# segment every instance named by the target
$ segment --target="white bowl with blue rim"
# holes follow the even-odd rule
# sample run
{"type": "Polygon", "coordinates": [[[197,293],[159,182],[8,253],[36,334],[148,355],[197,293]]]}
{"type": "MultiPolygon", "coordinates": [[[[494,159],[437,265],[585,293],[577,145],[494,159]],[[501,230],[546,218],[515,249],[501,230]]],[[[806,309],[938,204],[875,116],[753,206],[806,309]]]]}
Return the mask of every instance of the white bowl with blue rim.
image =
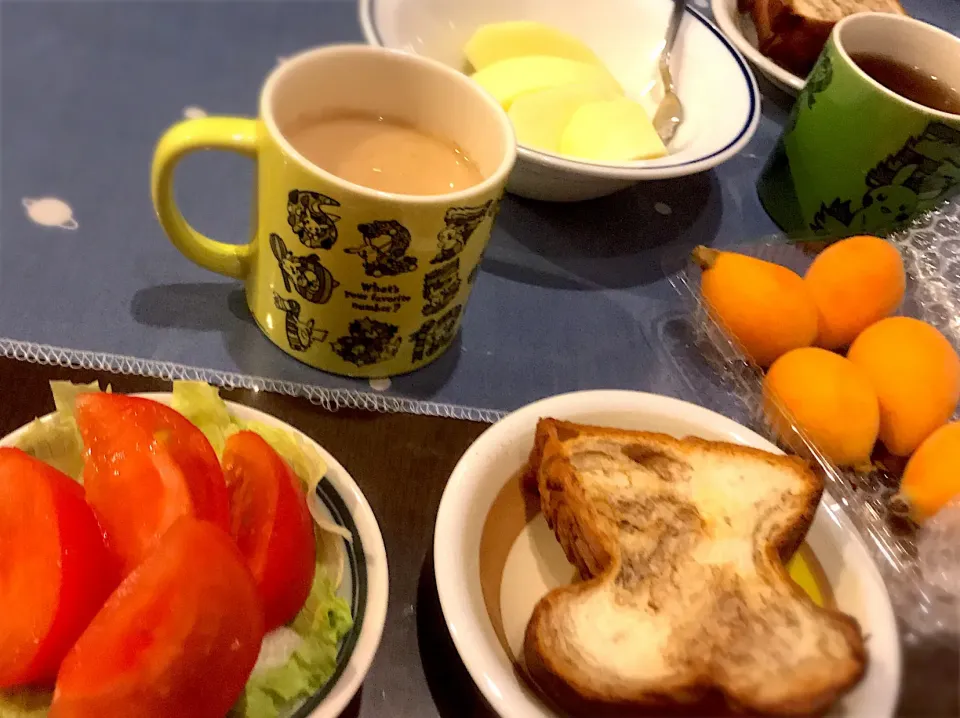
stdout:
{"type": "MultiPolygon", "coordinates": [[[[346,469],[327,451],[302,432],[274,417],[247,406],[226,401],[229,412],[239,420],[255,422],[287,432],[308,452],[317,455],[327,465],[326,473],[317,485],[318,509],[323,520],[341,527],[350,533],[350,539],[333,537],[341,543],[344,557],[343,571],[337,594],[349,605],[353,625],[339,643],[335,669],[324,685],[310,696],[282,706],[281,713],[289,718],[338,718],[358,691],[368,671],[379,646],[385,624],[388,600],[388,572],[385,548],[377,520],[368,502],[346,469]]],[[[0,446],[22,446],[22,439],[32,424],[28,424],[0,439],[0,446]]],[[[166,404],[171,402],[171,393],[145,393],[137,395],[166,404]]],[[[54,414],[49,414],[36,421],[54,422],[54,414]]]]}
{"type": "MultiPolygon", "coordinates": [[[[744,58],[729,40],[700,13],[688,6],[673,53],[672,72],[687,117],[663,158],[628,162],[596,162],[575,159],[520,146],[517,161],[508,185],[509,192],[528,198],[555,201],[575,201],[604,196],[640,182],[676,178],[712,169],[738,153],[751,140],[760,119],[760,100],[756,81],[744,58]]],[[[576,35],[596,52],[633,100],[640,101],[651,115],[664,94],[656,66],[672,4],[671,0],[605,0],[600,4],[575,0],[487,0],[481,3],[458,0],[359,0],[360,21],[368,43],[431,57],[460,70],[469,69],[461,49],[477,27],[488,23],[511,20],[534,20],[576,35]]]]}

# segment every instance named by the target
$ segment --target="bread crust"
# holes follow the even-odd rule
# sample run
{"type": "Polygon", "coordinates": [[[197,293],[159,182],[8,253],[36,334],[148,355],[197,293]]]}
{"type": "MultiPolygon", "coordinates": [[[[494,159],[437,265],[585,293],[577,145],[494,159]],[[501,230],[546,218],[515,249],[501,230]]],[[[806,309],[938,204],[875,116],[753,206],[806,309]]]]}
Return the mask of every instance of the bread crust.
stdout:
{"type": "MultiPolygon", "coordinates": [[[[801,77],[806,77],[814,66],[836,22],[829,20],[807,15],[797,9],[795,0],[740,0],[740,12],[750,12],[758,35],[758,45],[760,52],[784,68],[801,77]]],[[[889,0],[896,13],[907,14],[898,0],[889,0]]]]}
{"type": "Polygon", "coordinates": [[[577,567],[583,582],[553,590],[537,604],[525,633],[524,656],[527,671],[539,689],[566,713],[578,716],[677,715],[818,715],[861,679],[866,667],[866,654],[859,626],[853,618],[837,611],[819,609],[836,623],[853,649],[854,661],[835,684],[788,703],[765,706],[762,712],[724,692],[710,677],[627,696],[612,696],[596,690],[590,675],[582,671],[571,671],[554,660],[549,623],[546,619],[576,595],[595,590],[612,581],[620,568],[620,552],[616,517],[588,500],[564,445],[571,436],[584,435],[630,441],[641,438],[676,447],[702,447],[734,457],[748,456],[771,465],[790,468],[806,483],[805,503],[791,524],[784,526],[763,549],[774,567],[779,567],[778,577],[800,600],[811,602],[804,592],[792,582],[781,563],[790,558],[803,541],[812,522],[823,491],[823,481],[798,457],[781,456],[740,445],[689,438],[681,441],[667,435],[587,426],[544,418],[539,422],[526,473],[527,480],[536,482],[546,520],[555,533],[569,561],[577,567]]]}

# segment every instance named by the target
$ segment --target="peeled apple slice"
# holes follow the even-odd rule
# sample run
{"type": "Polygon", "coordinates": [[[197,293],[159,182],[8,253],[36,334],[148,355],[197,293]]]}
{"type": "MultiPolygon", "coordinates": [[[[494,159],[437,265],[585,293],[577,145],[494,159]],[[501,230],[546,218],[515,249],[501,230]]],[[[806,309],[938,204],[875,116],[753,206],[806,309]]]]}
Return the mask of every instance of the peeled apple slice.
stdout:
{"type": "Polygon", "coordinates": [[[475,73],[472,78],[494,96],[505,110],[509,110],[516,99],[522,95],[565,85],[581,83],[608,88],[614,95],[623,95],[623,89],[605,68],[564,58],[545,56],[524,56],[499,61],[475,73]]]}
{"type": "Polygon", "coordinates": [[[603,67],[602,63],[592,50],[577,38],[567,33],[534,21],[511,21],[486,25],[477,29],[464,47],[464,54],[474,69],[480,70],[500,61],[517,57],[537,55],[559,57],[603,67]]]}
{"type": "Polygon", "coordinates": [[[642,106],[624,97],[583,105],[575,111],[562,136],[560,144],[561,154],[598,161],[626,161],[662,157],[668,153],[642,106]]]}
{"type": "Polygon", "coordinates": [[[522,95],[513,102],[508,114],[513,124],[518,142],[523,145],[552,152],[558,152],[563,133],[573,114],[583,105],[587,103],[614,99],[616,95],[607,84],[576,83],[522,95]]]}

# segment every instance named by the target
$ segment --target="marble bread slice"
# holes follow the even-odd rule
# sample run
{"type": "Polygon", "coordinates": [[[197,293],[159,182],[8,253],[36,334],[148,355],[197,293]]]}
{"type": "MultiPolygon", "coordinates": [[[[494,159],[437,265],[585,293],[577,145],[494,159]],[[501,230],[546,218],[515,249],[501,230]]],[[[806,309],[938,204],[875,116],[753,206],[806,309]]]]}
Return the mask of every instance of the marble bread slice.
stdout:
{"type": "Polygon", "coordinates": [[[571,563],[577,567],[584,581],[554,590],[537,604],[525,634],[524,656],[527,671],[539,688],[563,710],[578,715],[634,715],[646,708],[661,716],[668,708],[714,715],[719,708],[758,714],[803,715],[821,713],[860,680],[867,664],[863,638],[854,618],[816,605],[790,580],[782,563],[799,547],[811,523],[823,489],[821,480],[800,460],[737,445],[690,438],[679,440],[661,434],[600,428],[546,419],[539,422],[525,480],[539,491],[543,511],[571,563]]]}

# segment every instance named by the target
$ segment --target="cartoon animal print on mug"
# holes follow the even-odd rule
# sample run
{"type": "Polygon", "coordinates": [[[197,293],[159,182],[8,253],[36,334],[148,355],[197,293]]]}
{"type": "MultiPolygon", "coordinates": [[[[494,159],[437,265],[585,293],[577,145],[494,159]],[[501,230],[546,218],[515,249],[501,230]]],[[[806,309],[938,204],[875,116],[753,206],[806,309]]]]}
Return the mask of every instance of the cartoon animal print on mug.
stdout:
{"type": "Polygon", "coordinates": [[[406,254],[411,242],[410,232],[396,220],[375,220],[368,223],[359,224],[357,228],[363,238],[363,245],[345,249],[345,253],[358,255],[362,261],[366,275],[373,277],[394,276],[414,271],[418,264],[417,258],[406,254]]]}
{"type": "Polygon", "coordinates": [[[285,325],[289,346],[295,351],[303,352],[310,348],[315,342],[323,342],[327,337],[328,331],[315,329],[315,320],[311,319],[306,322],[300,321],[301,305],[297,300],[284,298],[274,292],[274,305],[286,314],[285,325]]]}
{"type": "Polygon", "coordinates": [[[438,264],[453,258],[462,252],[467,242],[480,224],[486,219],[493,204],[493,200],[489,200],[482,205],[473,207],[453,207],[447,210],[444,217],[445,227],[437,234],[438,254],[431,260],[431,264],[438,264]]]}
{"type": "Polygon", "coordinates": [[[351,322],[348,328],[349,333],[331,343],[334,352],[344,360],[359,367],[378,363],[394,358],[400,347],[403,338],[397,335],[400,327],[366,317],[351,322]]]}
{"type": "Polygon", "coordinates": [[[280,235],[273,233],[269,236],[271,249],[278,262],[284,285],[287,291],[295,291],[307,301],[318,304],[323,304],[329,301],[335,288],[339,285],[327,268],[322,265],[317,254],[312,254],[301,257],[288,250],[280,235]]]}
{"type": "Polygon", "coordinates": [[[456,298],[461,286],[461,282],[459,274],[460,261],[458,257],[451,262],[426,274],[424,278],[422,291],[423,297],[426,301],[422,311],[423,316],[428,316],[438,313],[449,305],[456,298]]]}
{"type": "Polygon", "coordinates": [[[410,338],[414,345],[412,358],[414,362],[431,357],[452,341],[455,334],[457,320],[462,310],[462,305],[456,305],[437,319],[431,319],[425,322],[410,338]]]}
{"type": "Polygon", "coordinates": [[[294,232],[305,246],[312,248],[331,249],[338,237],[337,223],[341,216],[325,211],[323,207],[339,207],[340,203],[332,198],[317,192],[300,190],[292,190],[288,195],[288,223],[294,232]]]}
{"type": "Polygon", "coordinates": [[[866,182],[868,189],[860,201],[860,207],[855,209],[852,200],[836,198],[828,205],[823,202],[810,227],[818,234],[874,233],[882,229],[904,225],[914,215],[930,210],[951,194],[960,182],[960,132],[939,122],[932,122],[925,128],[924,132],[909,139],[902,148],[879,163],[866,174],[866,182]]]}

